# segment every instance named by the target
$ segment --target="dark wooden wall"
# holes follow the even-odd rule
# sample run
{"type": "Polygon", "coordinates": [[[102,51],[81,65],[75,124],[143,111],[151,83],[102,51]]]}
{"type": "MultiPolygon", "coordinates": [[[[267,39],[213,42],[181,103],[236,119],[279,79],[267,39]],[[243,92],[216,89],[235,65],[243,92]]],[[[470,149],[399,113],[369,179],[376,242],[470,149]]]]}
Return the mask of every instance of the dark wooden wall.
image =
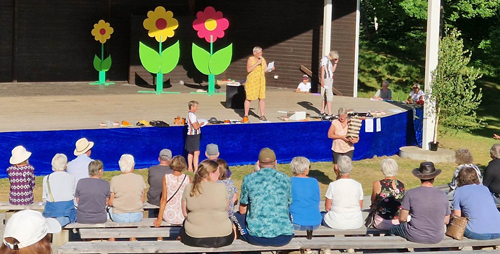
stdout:
{"type": "MultiPolygon", "coordinates": [[[[150,0],[146,1],[128,0],[2,0],[0,4],[0,31],[5,37],[0,42],[0,81],[12,81],[13,65],[12,50],[14,2],[18,5],[17,53],[15,73],[19,82],[55,81],[88,81],[97,79],[97,74],[92,65],[93,56],[100,53],[100,43],[95,41],[90,32],[96,22],[100,19],[110,22],[115,31],[106,44],[106,54],[112,54],[113,66],[106,76],[111,80],[127,80],[131,83],[147,86],[152,84],[154,77],[142,68],[138,56],[138,41],[142,41],[155,49],[158,45],[156,40],[147,36],[147,32],[141,25],[148,11],[160,5],[173,12],[180,25],[174,37],[167,40],[165,47],[180,39],[181,45],[181,58],[178,66],[170,73],[165,75],[165,80],[175,86],[181,80],[188,84],[205,83],[207,78],[195,69],[191,59],[191,42],[208,49],[209,44],[203,39],[198,38],[191,25],[195,18],[196,12],[203,10],[207,6],[214,6],[216,10],[221,11],[230,22],[225,38],[217,40],[214,45],[215,51],[233,42],[233,62],[226,72],[216,78],[221,79],[230,78],[242,81],[246,75],[246,62],[254,46],[264,47],[264,56],[268,62],[275,61],[276,71],[268,75],[268,86],[295,88],[301,79],[300,65],[304,65],[315,73],[319,72],[319,63],[321,56],[321,30],[323,11],[323,1],[273,1],[257,0],[250,2],[242,1],[214,0],[150,0]],[[280,76],[277,80],[272,79],[274,75],[280,76]]],[[[332,28],[332,50],[339,50],[340,60],[335,79],[335,86],[346,95],[352,95],[354,63],[355,19],[356,0],[335,0],[332,28]]],[[[313,91],[316,91],[317,84],[313,84],[313,91]]]]}

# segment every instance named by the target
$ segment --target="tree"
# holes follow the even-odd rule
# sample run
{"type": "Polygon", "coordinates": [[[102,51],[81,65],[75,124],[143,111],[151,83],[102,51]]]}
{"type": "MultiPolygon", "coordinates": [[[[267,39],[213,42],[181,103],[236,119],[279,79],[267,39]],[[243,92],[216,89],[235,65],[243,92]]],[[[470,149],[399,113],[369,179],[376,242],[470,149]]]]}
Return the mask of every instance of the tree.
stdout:
{"type": "Polygon", "coordinates": [[[480,69],[469,66],[471,55],[468,50],[464,50],[463,40],[460,38],[461,34],[457,29],[447,30],[445,36],[441,38],[440,43],[437,69],[433,72],[434,78],[432,82],[432,93],[427,95],[431,102],[435,102],[435,107],[431,108],[437,115],[437,121],[440,121],[441,125],[449,129],[469,131],[483,126],[481,119],[477,118],[476,111],[481,103],[482,93],[481,89],[476,89],[475,81],[482,77],[480,69]]]}

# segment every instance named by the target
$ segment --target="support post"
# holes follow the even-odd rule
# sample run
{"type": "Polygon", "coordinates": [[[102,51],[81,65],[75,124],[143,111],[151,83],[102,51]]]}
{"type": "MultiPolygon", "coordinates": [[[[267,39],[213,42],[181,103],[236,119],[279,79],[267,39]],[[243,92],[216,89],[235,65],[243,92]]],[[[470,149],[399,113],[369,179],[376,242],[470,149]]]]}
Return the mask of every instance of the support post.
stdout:
{"type": "Polygon", "coordinates": [[[324,0],[324,9],[323,24],[323,28],[322,49],[322,56],[327,56],[331,49],[331,38],[332,16],[332,0],[324,0]]]}
{"type": "MultiPolygon", "coordinates": [[[[439,43],[440,21],[440,0],[429,0],[428,3],[427,31],[426,48],[425,77],[425,94],[428,95],[432,93],[432,72],[437,68],[438,62],[439,43]]],[[[433,141],[433,137],[435,128],[436,115],[434,111],[434,106],[427,96],[425,95],[423,128],[422,149],[427,150],[430,148],[429,143],[433,141]]]]}

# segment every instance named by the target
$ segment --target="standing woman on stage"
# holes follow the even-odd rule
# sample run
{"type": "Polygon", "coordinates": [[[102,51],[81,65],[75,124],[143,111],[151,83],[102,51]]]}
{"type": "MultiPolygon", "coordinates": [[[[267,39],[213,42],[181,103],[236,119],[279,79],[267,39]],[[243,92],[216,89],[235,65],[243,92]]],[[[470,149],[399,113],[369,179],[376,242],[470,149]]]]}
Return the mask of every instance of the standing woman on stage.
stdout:
{"type": "Polygon", "coordinates": [[[346,107],[341,107],[338,111],[338,119],[333,120],[331,125],[328,131],[328,138],[333,139],[332,146],[332,151],[334,167],[334,171],[337,176],[337,181],[341,175],[338,168],[337,162],[340,156],[343,155],[347,156],[352,159],[353,155],[354,146],[352,145],[359,141],[359,137],[354,138],[352,137],[347,137],[348,128],[347,111],[346,107]]]}
{"type": "MultiPolygon", "coordinates": [[[[245,114],[243,119],[243,123],[248,122],[248,116],[250,108],[251,101],[259,99],[260,116],[259,120],[263,121],[267,121],[265,114],[265,97],[266,83],[265,72],[268,66],[266,60],[262,56],[262,48],[257,46],[253,48],[253,56],[249,57],[247,61],[247,71],[248,73],[245,84],[246,98],[244,105],[244,110],[245,114]]],[[[273,68],[270,70],[274,70],[274,66],[273,68]]]]}

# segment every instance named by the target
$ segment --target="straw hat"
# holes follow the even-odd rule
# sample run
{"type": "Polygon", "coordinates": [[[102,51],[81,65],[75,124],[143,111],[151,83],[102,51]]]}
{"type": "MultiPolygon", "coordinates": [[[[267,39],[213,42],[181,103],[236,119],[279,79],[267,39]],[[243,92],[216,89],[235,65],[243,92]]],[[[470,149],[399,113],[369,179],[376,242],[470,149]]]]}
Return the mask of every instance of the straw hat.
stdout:
{"type": "Polygon", "coordinates": [[[10,164],[15,165],[21,163],[25,161],[30,157],[32,153],[27,151],[22,145],[16,147],[11,151],[12,155],[10,159],[10,164]]]}
{"type": "Polygon", "coordinates": [[[81,155],[85,153],[89,150],[94,146],[94,142],[90,141],[89,142],[86,138],[82,138],[78,140],[75,145],[76,145],[76,149],[74,151],[74,155],[77,156],[81,155]]]}

